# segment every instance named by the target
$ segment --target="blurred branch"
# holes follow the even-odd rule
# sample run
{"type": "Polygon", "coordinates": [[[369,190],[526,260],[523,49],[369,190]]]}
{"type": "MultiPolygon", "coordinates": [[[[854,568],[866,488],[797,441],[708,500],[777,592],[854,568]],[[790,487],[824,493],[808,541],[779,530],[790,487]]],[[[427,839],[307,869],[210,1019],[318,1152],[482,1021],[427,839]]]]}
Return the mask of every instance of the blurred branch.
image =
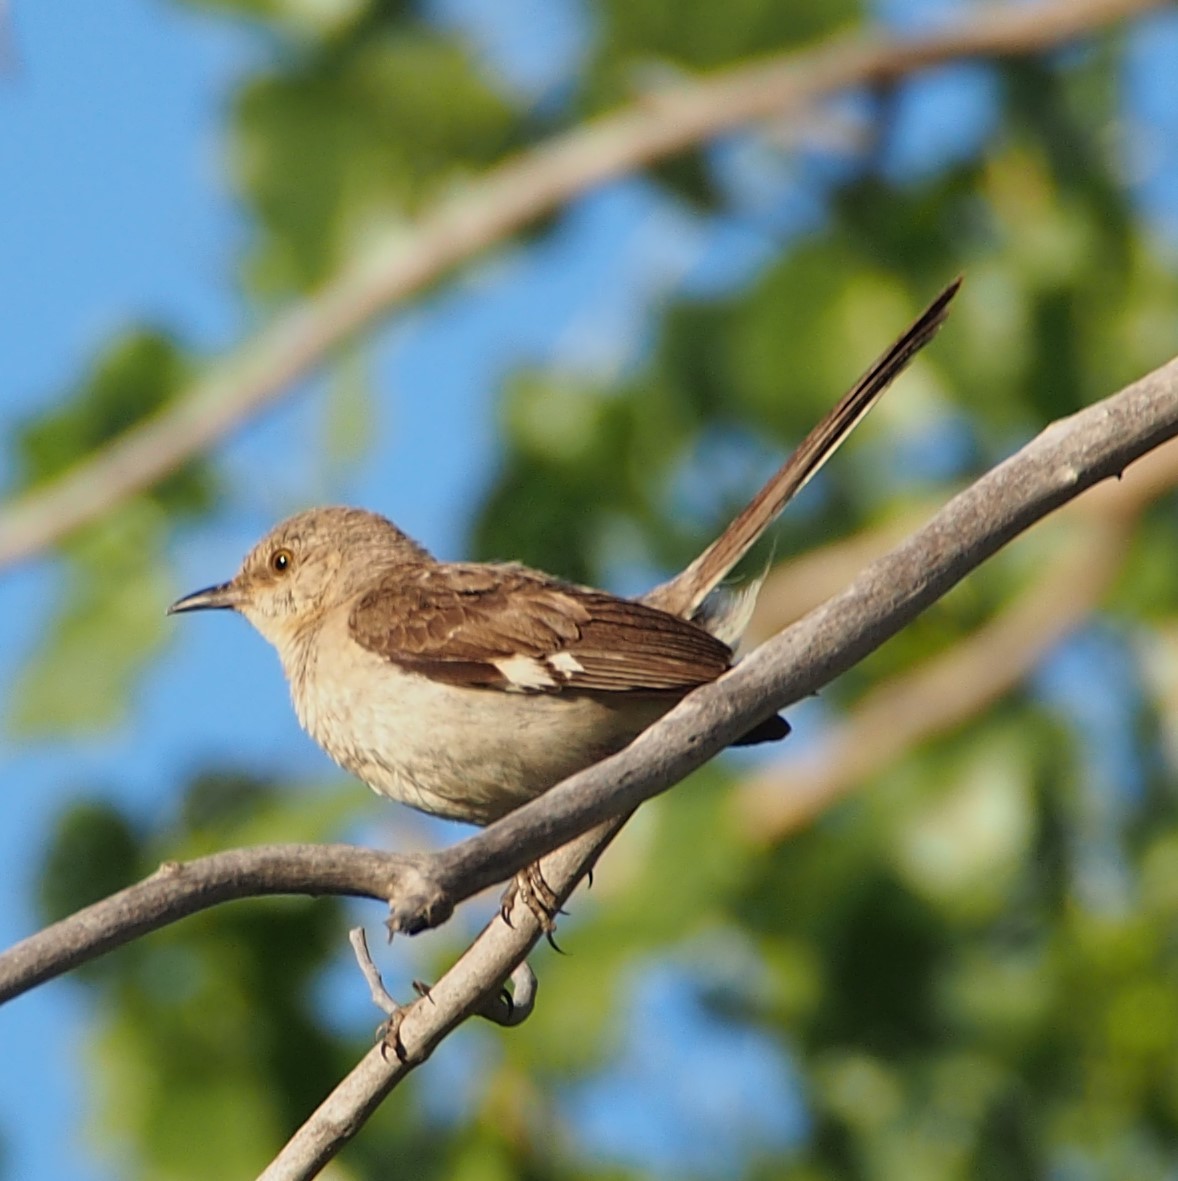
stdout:
{"type": "Polygon", "coordinates": [[[935,504],[929,504],[924,512],[907,510],[900,516],[841,539],[780,559],[770,571],[758,595],[755,609],[742,645],[750,649],[763,642],[847,586],[857,573],[908,535],[935,511],[935,504]]]}
{"type": "MultiPolygon", "coordinates": [[[[1132,478],[1102,485],[1058,514],[1057,521],[1078,526],[1081,532],[1025,593],[993,620],[919,668],[894,677],[874,687],[805,759],[759,772],[740,788],[734,801],[749,839],[759,844],[778,842],[822,813],[828,807],[899,760],[924,741],[966,722],[1020,683],[1056,645],[1090,616],[1121,572],[1130,547],[1135,520],[1156,498],[1178,485],[1178,447],[1164,447],[1145,457],[1133,470],[1132,478]]],[[[831,561],[810,573],[827,578],[838,575],[848,554],[882,545],[890,526],[878,532],[860,535],[842,548],[831,547],[831,561]]],[[[794,605],[812,590],[796,584],[792,573],[783,598],[794,605]]]]}
{"type": "Polygon", "coordinates": [[[1120,570],[1131,538],[1114,528],[1100,528],[1050,566],[1042,578],[995,619],[918,668],[877,684],[804,760],[761,772],[740,787],[736,802],[744,831],[755,844],[773,843],[790,834],[861,784],[876,776],[922,742],[965,722],[1019,683],[1056,644],[1089,617],[1120,570]]]}
{"type": "Polygon", "coordinates": [[[405,297],[419,291],[462,262],[593,187],[754,120],[798,110],[842,89],[892,80],[921,69],[962,58],[1030,53],[1059,45],[1105,25],[1161,6],[1161,0],[1053,0],[1037,4],[1011,4],[979,10],[955,26],[924,36],[898,40],[876,31],[871,39],[839,37],[810,50],[783,55],[649,93],[624,110],[596,120],[506,162],[440,205],[413,228],[370,243],[323,290],[301,301],[159,413],[132,428],[58,478],[20,496],[0,510],[0,567],[32,556],[172,472],[273,401],[347,339],[405,297]]]}

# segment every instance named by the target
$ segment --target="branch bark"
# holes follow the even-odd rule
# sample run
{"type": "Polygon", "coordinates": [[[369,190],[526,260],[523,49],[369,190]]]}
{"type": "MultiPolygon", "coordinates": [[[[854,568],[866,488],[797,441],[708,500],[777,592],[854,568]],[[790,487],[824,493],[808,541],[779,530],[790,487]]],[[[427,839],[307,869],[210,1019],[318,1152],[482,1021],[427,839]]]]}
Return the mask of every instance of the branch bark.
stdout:
{"type": "MultiPolygon", "coordinates": [[[[1157,498],[1178,486],[1178,447],[1163,447],[1144,457],[1134,468],[1132,478],[1103,484],[1056,514],[1053,520],[1074,535],[1026,591],[995,618],[921,666],[876,685],[805,759],[766,769],[746,781],[734,796],[734,805],[749,839],[759,845],[784,839],[927,740],[959,726],[1018,685],[1063,638],[1083,625],[1121,574],[1139,517],[1157,498]]],[[[761,598],[769,600],[760,621],[762,636],[775,616],[778,629],[795,616],[816,589],[824,599],[849,580],[846,567],[854,555],[881,553],[896,525],[891,524],[813,553],[771,575],[761,598]],[[799,565],[809,581],[797,577],[799,565]]]]}
{"type": "MultiPolygon", "coordinates": [[[[455,905],[589,829],[625,813],[684,777],[769,713],[813,693],[876,648],[994,552],[1032,524],[1098,482],[1120,473],[1134,460],[1178,434],[1178,358],[1110,398],[1056,424],[952,500],[921,529],[869,567],[843,591],[752,653],[725,677],[694,692],[622,752],[582,772],[473,837],[434,854],[399,857],[341,846],[315,847],[279,846],[239,850],[164,869],[153,877],[42,932],[0,956],[0,999],[7,999],[130,938],[226,899],[281,892],[350,893],[389,901],[391,929],[412,932],[443,922],[455,905]]],[[[503,965],[502,979],[514,965],[503,965]]]]}
{"type": "Polygon", "coordinates": [[[392,922],[397,929],[415,931],[427,925],[426,909],[450,906],[494,882],[490,867],[510,864],[512,871],[593,824],[630,809],[678,781],[749,729],[772,708],[781,709],[815,692],[891,637],[980,563],[1035,522],[1100,481],[1121,473],[1134,460],[1178,434],[1178,363],[1176,359],[1117,394],[1054,425],[949,502],[929,523],[865,570],[845,590],[754,651],[723,678],[696,690],[622,752],[586,769],[468,840],[432,856],[432,884],[420,897],[394,899],[392,922]]]}
{"type": "MultiPolygon", "coordinates": [[[[403,1058],[379,1045],[370,1050],[315,1111],[260,1176],[259,1181],[303,1181],[316,1176],[358,1131],[380,1103],[410,1072],[425,1061],[445,1036],[470,1016],[482,1010],[543,934],[535,915],[518,899],[507,923],[497,916],[446,974],[430,988],[429,995],[409,1005],[399,1030],[403,1058]]],[[[612,821],[583,835],[541,860],[541,872],[562,905],[625,821],[612,821]]]]}
{"type": "MultiPolygon", "coordinates": [[[[565,842],[542,860],[544,877],[563,902],[636,805],[679,780],[767,714],[815,691],[877,647],[989,556],[1035,522],[1178,433],[1178,358],[1107,400],[1054,425],[952,500],[921,529],[866,569],[848,588],[763,645],[722,679],[697,691],[622,752],[586,770],[467,841],[432,855],[399,857],[343,846],[276,846],[232,851],[185,865],[167,864],[154,877],[66,920],[0,956],[0,999],[6,999],[117,944],[199,909],[233,898],[282,892],[351,893],[389,900],[391,927],[412,932],[441,921],[459,902],[565,842]]],[[[379,1047],[368,1053],[262,1174],[269,1181],[313,1177],[361,1126],[387,1093],[466,1017],[483,1010],[542,933],[531,911],[518,902],[507,925],[497,917],[426,997],[408,1007],[399,1031],[404,1059],[379,1047]]]]}
{"type": "MultiPolygon", "coordinates": [[[[846,537],[824,544],[775,564],[762,587],[745,640],[755,647],[843,589],[857,573],[908,535],[935,511],[936,503],[927,501],[922,504],[906,506],[901,515],[846,537]]],[[[1068,528],[1086,533],[1103,528],[1110,522],[1122,529],[1131,528],[1135,518],[1157,499],[1178,485],[1178,449],[1164,448],[1144,456],[1134,469],[1133,480],[1107,483],[1071,503],[1052,517],[1052,528],[1068,528]]]]}
{"type": "Polygon", "coordinates": [[[0,567],[31,557],[172,472],[278,398],[350,336],[454,267],[595,186],[755,120],[799,110],[846,88],[886,82],[952,60],[1031,53],[1060,45],[1108,24],[1160,7],[1163,0],[1053,0],[1037,4],[1011,4],[977,11],[957,25],[925,36],[897,39],[875,32],[870,39],[839,37],[810,50],[787,54],[645,95],[634,104],[511,159],[440,205],[411,231],[399,231],[364,247],[320,292],[304,299],[192,386],[167,408],[132,428],[58,478],[15,499],[0,510],[0,567]]]}
{"type": "Polygon", "coordinates": [[[88,907],[18,943],[0,956],[0,1003],[146,933],[226,901],[278,894],[343,895],[385,900],[397,891],[400,878],[412,882],[419,872],[421,855],[398,855],[345,845],[309,845],[283,844],[229,850],[186,863],[166,862],[149,878],[88,907]]]}
{"type": "MultiPolygon", "coordinates": [[[[546,829],[550,841],[562,832],[559,803],[569,802],[565,813],[584,814],[601,783],[609,787],[611,808],[649,796],[679,759],[698,766],[715,741],[741,734],[770,698],[778,707],[813,691],[875,647],[987,557],[1028,526],[1099,481],[1120,473],[1134,460],[1178,433],[1178,358],[1121,393],[1052,427],[957,497],[907,541],[869,567],[848,589],[760,648],[723,680],[696,692],[620,754],[572,778],[478,836],[436,857],[460,865],[475,850],[526,839],[530,830],[546,829]]],[[[262,1175],[262,1181],[303,1181],[316,1175],[394,1087],[482,1002],[536,941],[540,931],[528,908],[516,905],[511,929],[495,920],[441,982],[453,1000],[441,1003],[438,986],[431,990],[430,1003],[416,1002],[401,1027],[405,1062],[372,1050],[306,1122],[262,1175]]],[[[624,821],[617,821],[584,834],[543,860],[543,874],[563,902],[624,821]]],[[[1126,512],[1143,504],[1157,481],[1147,477],[1121,507],[1126,512]]],[[[1105,527],[1113,525],[1116,512],[1104,513],[1105,527]]]]}

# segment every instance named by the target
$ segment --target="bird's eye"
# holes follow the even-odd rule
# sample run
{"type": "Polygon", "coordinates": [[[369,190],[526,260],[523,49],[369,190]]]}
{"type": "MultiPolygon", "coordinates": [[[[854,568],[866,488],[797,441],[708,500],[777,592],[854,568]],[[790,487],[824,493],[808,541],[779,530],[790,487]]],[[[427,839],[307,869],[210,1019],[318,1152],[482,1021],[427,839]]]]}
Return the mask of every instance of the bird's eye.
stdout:
{"type": "Polygon", "coordinates": [[[278,574],[285,574],[292,567],[294,560],[294,555],[290,549],[284,547],[276,550],[271,554],[269,563],[272,570],[278,574]]]}

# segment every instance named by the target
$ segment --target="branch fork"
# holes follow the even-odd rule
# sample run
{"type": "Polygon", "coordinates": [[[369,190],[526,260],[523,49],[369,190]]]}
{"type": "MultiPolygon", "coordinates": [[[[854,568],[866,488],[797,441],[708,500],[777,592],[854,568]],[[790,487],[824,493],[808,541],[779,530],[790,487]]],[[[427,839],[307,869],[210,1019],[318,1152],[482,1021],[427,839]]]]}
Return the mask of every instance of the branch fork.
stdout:
{"type": "MultiPolygon", "coordinates": [[[[542,875],[560,906],[639,803],[673,785],[736,738],[761,716],[810,695],[872,651],[1014,537],[1092,485],[1124,472],[1135,460],[1178,434],[1178,358],[1102,402],[1054,425],[944,506],[928,523],[864,570],[847,588],[759,647],[725,676],[693,692],[623,751],[578,774],[469,839],[429,855],[400,856],[344,845],[277,845],[234,850],[185,863],[166,862],[151,877],[31,937],[0,955],[0,1003],[122,943],[201,909],[235,898],[279,893],[348,894],[387,901],[392,931],[417,932],[445,920],[457,904],[540,858],[542,875]]],[[[405,1007],[397,1028],[405,1059],[371,1050],[261,1175],[268,1181],[312,1177],[332,1157],[403,1076],[469,1015],[497,1013],[503,1024],[519,1024],[534,1004],[534,982],[525,974],[524,960],[544,930],[536,915],[517,898],[508,924],[497,914],[454,966],[420,1000],[405,1007]],[[509,976],[516,982],[512,1009],[499,996],[509,976]]]]}

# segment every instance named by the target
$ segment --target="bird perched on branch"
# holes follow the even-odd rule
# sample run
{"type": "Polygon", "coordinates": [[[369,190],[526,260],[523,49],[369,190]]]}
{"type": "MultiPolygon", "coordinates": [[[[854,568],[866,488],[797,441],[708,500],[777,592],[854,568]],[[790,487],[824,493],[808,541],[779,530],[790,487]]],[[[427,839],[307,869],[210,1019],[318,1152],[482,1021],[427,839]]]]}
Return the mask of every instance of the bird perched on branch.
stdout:
{"type": "MultiPolygon", "coordinates": [[[[584,767],[620,749],[692,689],[723,674],[734,662],[733,650],[751,614],[756,588],[729,596],[711,594],[789,500],[806,484],[944,321],[960,280],[949,285],[830,411],[720,537],[678,576],[636,601],[571,584],[518,564],[441,563],[384,517],[360,509],[335,507],[307,510],[279,524],[251,550],[233,579],[179,599],[169,613],[224,607],[238,611],[278,650],[300,723],[333,759],[376,791],[429,814],[487,825],[584,767]]],[[[741,740],[754,743],[785,737],[789,725],[772,713],[741,740]]]]}

